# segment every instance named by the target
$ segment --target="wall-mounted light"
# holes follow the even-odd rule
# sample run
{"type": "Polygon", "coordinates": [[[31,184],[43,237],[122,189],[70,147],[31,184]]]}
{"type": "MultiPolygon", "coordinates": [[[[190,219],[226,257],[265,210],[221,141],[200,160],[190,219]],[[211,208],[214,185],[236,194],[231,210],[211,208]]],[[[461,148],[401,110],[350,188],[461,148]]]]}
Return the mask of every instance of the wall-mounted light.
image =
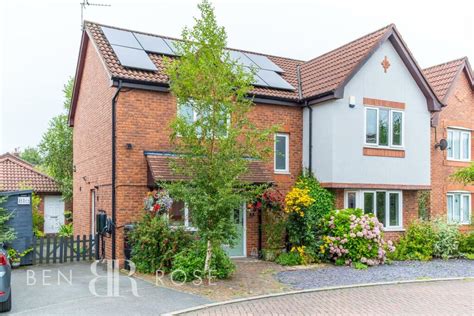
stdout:
{"type": "Polygon", "coordinates": [[[134,147],[133,146],[131,143],[127,143],[126,145],[126,149],[129,150],[130,150],[134,147]]]}
{"type": "Polygon", "coordinates": [[[356,105],[356,100],[355,96],[350,96],[349,99],[349,106],[350,108],[354,108],[356,105]]]}

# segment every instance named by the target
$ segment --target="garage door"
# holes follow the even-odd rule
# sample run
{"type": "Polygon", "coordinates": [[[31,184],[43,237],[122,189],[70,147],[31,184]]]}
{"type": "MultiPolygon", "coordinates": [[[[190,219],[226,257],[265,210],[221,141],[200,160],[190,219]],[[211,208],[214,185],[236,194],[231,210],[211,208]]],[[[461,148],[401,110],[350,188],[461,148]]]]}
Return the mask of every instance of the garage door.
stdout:
{"type": "Polygon", "coordinates": [[[64,224],[64,202],[61,196],[44,196],[44,216],[45,220],[44,227],[44,232],[48,234],[55,233],[59,231],[60,226],[64,224]]]}

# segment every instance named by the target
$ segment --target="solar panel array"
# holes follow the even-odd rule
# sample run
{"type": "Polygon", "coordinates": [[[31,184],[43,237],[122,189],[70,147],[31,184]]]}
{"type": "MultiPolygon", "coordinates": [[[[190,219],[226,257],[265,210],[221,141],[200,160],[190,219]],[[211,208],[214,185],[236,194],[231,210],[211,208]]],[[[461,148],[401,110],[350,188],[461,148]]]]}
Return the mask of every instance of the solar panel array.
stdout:
{"type": "MultiPolygon", "coordinates": [[[[157,68],[149,57],[147,53],[152,53],[170,56],[178,56],[176,46],[176,41],[170,39],[138,33],[106,27],[102,27],[102,31],[111,45],[120,63],[125,67],[150,71],[157,71],[157,68]]],[[[230,58],[237,63],[249,69],[255,69],[255,80],[254,85],[257,86],[289,90],[294,90],[294,87],[286,81],[279,74],[285,72],[266,56],[229,50],[230,58]]]]}

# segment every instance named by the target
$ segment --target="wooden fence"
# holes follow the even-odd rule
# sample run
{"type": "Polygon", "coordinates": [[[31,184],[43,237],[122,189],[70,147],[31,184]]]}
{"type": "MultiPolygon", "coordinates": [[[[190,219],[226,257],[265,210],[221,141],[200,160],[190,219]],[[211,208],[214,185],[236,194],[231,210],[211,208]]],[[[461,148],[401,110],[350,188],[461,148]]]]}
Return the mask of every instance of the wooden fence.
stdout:
{"type": "Polygon", "coordinates": [[[99,239],[98,235],[84,235],[80,236],[63,237],[53,236],[39,237],[33,237],[32,244],[32,264],[43,264],[73,262],[94,260],[99,258],[97,243],[99,239]]]}

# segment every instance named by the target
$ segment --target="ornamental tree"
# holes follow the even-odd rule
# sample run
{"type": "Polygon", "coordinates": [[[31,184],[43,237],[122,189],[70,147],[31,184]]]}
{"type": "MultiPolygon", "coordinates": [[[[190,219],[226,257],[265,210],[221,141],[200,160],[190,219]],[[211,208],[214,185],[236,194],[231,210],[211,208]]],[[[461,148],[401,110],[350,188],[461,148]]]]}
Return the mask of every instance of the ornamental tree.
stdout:
{"type": "Polygon", "coordinates": [[[273,129],[259,129],[250,122],[246,115],[254,104],[249,96],[252,89],[253,70],[245,69],[230,58],[229,52],[225,49],[227,36],[223,27],[218,26],[213,8],[209,2],[204,1],[198,5],[200,17],[195,19],[194,28],[184,28],[182,35],[183,41],[175,43],[179,58],[165,60],[166,72],[169,77],[171,91],[177,99],[178,107],[178,115],[171,125],[172,129],[171,140],[178,158],[169,162],[175,173],[183,176],[188,180],[178,182],[161,184],[169,191],[175,200],[185,201],[191,211],[193,225],[197,227],[200,238],[208,245],[203,273],[208,276],[211,257],[213,250],[225,243],[232,245],[236,235],[233,219],[234,211],[261,191],[261,187],[252,185],[241,180],[241,176],[247,171],[250,159],[265,159],[270,151],[269,141],[273,129]]]}
{"type": "Polygon", "coordinates": [[[463,183],[465,185],[474,184],[474,162],[469,166],[458,170],[451,176],[455,181],[463,183]]]}
{"type": "Polygon", "coordinates": [[[11,212],[4,208],[3,205],[6,201],[6,197],[0,197],[0,243],[6,243],[15,239],[16,237],[16,233],[14,229],[9,225],[8,226],[8,222],[13,216],[13,212],[11,212]]]}
{"type": "Polygon", "coordinates": [[[72,78],[64,85],[63,94],[64,92],[64,108],[65,112],[58,115],[50,120],[48,130],[43,134],[39,149],[40,153],[43,158],[43,166],[47,173],[55,179],[58,183],[64,199],[68,200],[72,199],[73,156],[72,147],[72,129],[68,124],[68,111],[70,110],[72,95],[72,91],[74,82],[72,78]]]}

